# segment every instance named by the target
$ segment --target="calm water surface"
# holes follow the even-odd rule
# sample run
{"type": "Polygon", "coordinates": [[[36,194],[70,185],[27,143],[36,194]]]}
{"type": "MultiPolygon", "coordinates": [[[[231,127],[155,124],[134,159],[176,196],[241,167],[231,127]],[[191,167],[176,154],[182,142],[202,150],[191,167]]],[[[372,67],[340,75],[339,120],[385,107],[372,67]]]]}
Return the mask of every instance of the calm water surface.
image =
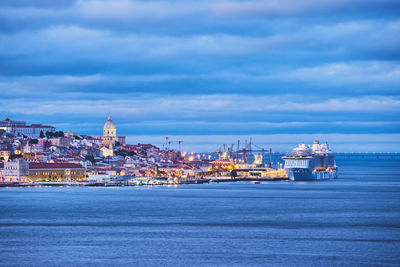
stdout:
{"type": "Polygon", "coordinates": [[[337,159],[341,171],[339,180],[319,182],[273,182],[261,184],[237,183],[149,187],[87,188],[0,188],[0,266],[22,265],[41,266],[103,266],[107,265],[172,266],[204,265],[237,266],[249,265],[312,266],[343,265],[347,266],[376,265],[398,266],[400,262],[400,160],[366,159],[361,160],[337,159]]]}

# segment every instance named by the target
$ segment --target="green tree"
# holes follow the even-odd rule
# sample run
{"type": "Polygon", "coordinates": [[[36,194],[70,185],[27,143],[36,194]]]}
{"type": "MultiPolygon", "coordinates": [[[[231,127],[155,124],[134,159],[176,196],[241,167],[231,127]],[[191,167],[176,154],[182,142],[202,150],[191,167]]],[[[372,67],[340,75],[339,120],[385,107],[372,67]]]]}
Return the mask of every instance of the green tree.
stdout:
{"type": "Polygon", "coordinates": [[[237,171],[236,170],[232,170],[231,173],[231,178],[236,178],[237,176],[237,171]]]}
{"type": "Polygon", "coordinates": [[[122,150],[118,150],[113,152],[115,153],[113,154],[122,156],[124,157],[127,156],[134,156],[136,153],[132,151],[122,150]]]}
{"type": "Polygon", "coordinates": [[[90,155],[88,155],[84,158],[89,161],[93,164],[95,164],[96,161],[94,157],[90,155]]]}
{"type": "Polygon", "coordinates": [[[16,155],[11,155],[9,158],[10,161],[16,159],[16,158],[20,158],[24,157],[20,154],[16,155]]]}
{"type": "Polygon", "coordinates": [[[54,137],[64,137],[64,132],[62,131],[56,131],[54,135],[56,136],[54,137]]]}
{"type": "Polygon", "coordinates": [[[44,138],[45,136],[42,130],[40,132],[40,138],[44,138]]]}

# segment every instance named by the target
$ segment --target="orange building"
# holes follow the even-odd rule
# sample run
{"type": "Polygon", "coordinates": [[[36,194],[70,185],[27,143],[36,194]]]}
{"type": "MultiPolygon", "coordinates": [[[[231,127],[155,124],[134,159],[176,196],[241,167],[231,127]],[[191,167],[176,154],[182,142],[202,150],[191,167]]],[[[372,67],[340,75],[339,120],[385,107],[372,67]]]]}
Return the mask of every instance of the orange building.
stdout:
{"type": "Polygon", "coordinates": [[[86,180],[86,173],[84,168],[80,164],[68,163],[29,163],[29,181],[81,181],[86,180]]]}

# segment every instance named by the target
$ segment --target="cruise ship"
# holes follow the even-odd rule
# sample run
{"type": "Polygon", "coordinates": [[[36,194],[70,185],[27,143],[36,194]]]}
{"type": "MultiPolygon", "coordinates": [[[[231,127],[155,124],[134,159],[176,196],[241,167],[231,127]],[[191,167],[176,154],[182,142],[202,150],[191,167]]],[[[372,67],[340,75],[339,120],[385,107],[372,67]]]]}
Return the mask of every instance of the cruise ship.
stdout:
{"type": "Polygon", "coordinates": [[[284,167],[288,174],[290,180],[297,181],[316,180],[337,179],[337,167],[335,161],[335,155],[331,151],[328,144],[320,144],[317,139],[312,146],[302,144],[297,147],[290,153],[281,158],[284,160],[284,167]]]}

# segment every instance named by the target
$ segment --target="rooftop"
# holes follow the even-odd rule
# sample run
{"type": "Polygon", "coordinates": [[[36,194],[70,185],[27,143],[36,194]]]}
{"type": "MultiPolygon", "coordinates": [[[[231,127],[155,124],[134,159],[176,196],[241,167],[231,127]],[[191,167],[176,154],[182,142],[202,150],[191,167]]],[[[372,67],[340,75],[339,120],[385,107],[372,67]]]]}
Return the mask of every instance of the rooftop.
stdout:
{"type": "Polygon", "coordinates": [[[79,168],[83,168],[80,164],[70,163],[37,163],[31,162],[33,163],[29,163],[29,168],[32,169],[66,169],[79,168]]]}

